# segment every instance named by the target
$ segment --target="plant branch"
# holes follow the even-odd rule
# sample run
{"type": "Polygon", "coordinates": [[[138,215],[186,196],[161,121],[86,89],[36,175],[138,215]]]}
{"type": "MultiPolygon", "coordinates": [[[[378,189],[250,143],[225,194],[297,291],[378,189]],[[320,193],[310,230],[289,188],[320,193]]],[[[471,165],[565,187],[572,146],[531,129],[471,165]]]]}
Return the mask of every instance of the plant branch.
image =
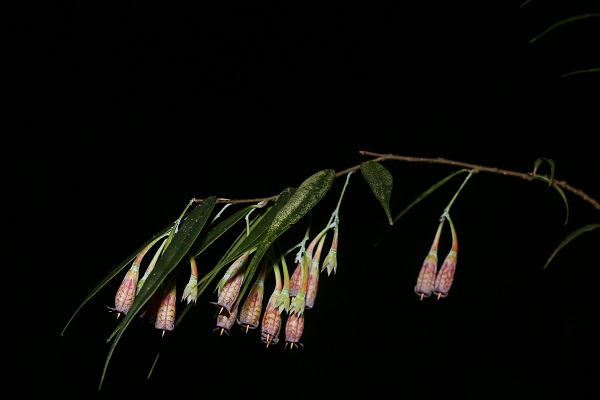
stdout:
{"type": "MultiPolygon", "coordinates": [[[[442,164],[474,170],[478,172],[487,172],[502,175],[515,177],[530,181],[543,176],[531,172],[525,173],[493,167],[489,167],[475,164],[439,158],[415,157],[378,153],[361,150],[359,154],[376,157],[371,161],[376,162],[380,162],[388,160],[435,164],[442,164]]],[[[568,191],[579,197],[590,204],[596,209],[600,211],[600,202],[590,196],[582,190],[572,186],[565,181],[553,179],[551,183],[555,184],[563,189],[568,191]]],[[[217,203],[224,203],[235,204],[246,203],[263,203],[263,205],[270,201],[278,198],[278,195],[268,197],[248,199],[236,199],[218,198],[217,203]]],[[[338,172],[334,176],[339,177],[360,169],[360,165],[356,165],[338,172]]],[[[204,199],[194,198],[192,202],[199,202],[204,199]]]]}
{"type": "MultiPolygon", "coordinates": [[[[413,157],[388,154],[383,154],[366,151],[359,151],[360,154],[378,157],[371,161],[378,162],[388,160],[396,160],[400,161],[413,162],[443,164],[476,170],[480,172],[486,172],[508,176],[517,177],[528,181],[532,181],[540,176],[530,172],[526,173],[519,172],[492,167],[488,167],[474,164],[438,158],[413,157]]],[[[592,205],[596,209],[600,211],[600,202],[586,194],[583,190],[575,188],[565,181],[557,180],[553,180],[552,182],[563,189],[569,191],[592,205]]]]}

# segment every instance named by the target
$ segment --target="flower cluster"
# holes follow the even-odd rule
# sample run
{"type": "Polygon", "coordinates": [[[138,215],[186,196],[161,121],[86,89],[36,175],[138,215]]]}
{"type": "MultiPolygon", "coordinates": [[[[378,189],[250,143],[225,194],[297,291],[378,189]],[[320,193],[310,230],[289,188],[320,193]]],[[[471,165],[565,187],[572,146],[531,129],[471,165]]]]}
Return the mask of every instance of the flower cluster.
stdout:
{"type": "Polygon", "coordinates": [[[457,262],[458,243],[457,236],[453,223],[448,214],[444,214],[437,230],[431,247],[424,261],[418,276],[414,291],[422,299],[428,297],[433,293],[438,299],[447,297],[453,281],[457,262]],[[439,271],[437,271],[438,259],[437,255],[439,242],[443,226],[446,220],[449,222],[452,235],[452,246],[443,263],[439,271]]]}
{"type": "Polygon", "coordinates": [[[330,224],[312,240],[305,250],[303,243],[307,240],[306,236],[295,259],[296,267],[290,277],[284,254],[277,261],[269,260],[264,262],[248,294],[242,303],[243,295],[240,290],[245,277],[245,269],[248,264],[250,253],[246,252],[230,265],[217,286],[218,300],[210,303],[219,308],[215,330],[228,335],[235,322],[246,332],[259,328],[261,341],[268,347],[278,343],[284,313],[288,313],[285,325],[285,347],[296,348],[304,345],[300,341],[304,331],[304,311],[314,307],[318,290],[319,276],[324,270],[337,272],[338,220],[336,215],[335,222],[330,224]],[[266,275],[272,271],[275,278],[275,285],[263,311],[263,301],[266,275]],[[322,265],[320,259],[329,228],[334,228],[334,239],[322,265]]]}

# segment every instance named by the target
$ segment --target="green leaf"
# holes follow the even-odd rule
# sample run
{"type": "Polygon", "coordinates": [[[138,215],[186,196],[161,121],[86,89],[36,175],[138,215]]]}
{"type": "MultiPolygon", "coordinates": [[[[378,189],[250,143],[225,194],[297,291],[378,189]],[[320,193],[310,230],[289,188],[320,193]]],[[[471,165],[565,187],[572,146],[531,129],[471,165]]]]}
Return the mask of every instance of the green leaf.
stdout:
{"type": "Polygon", "coordinates": [[[266,233],[266,241],[271,243],[291,226],[297,222],[309,212],[325,195],[331,187],[335,178],[335,172],[332,168],[317,172],[305,180],[292,195],[287,203],[279,210],[268,229],[266,233]]]}
{"type": "Polygon", "coordinates": [[[591,17],[600,17],[600,14],[596,13],[587,13],[573,16],[559,21],[555,23],[538,35],[530,40],[529,43],[533,43],[543,36],[547,34],[558,27],[568,23],[591,17]]]}
{"type": "Polygon", "coordinates": [[[588,73],[599,73],[600,71],[600,67],[596,67],[592,68],[572,71],[571,72],[561,75],[561,77],[567,77],[573,75],[583,74],[588,73]]]}
{"type": "Polygon", "coordinates": [[[536,175],[539,167],[543,162],[547,162],[550,166],[551,169],[550,174],[549,187],[554,181],[555,165],[553,160],[551,159],[541,158],[537,158],[534,164],[533,174],[536,175]]]}
{"type": "Polygon", "coordinates": [[[557,247],[552,253],[544,265],[543,269],[546,269],[552,260],[554,259],[558,252],[568,244],[581,235],[585,233],[590,232],[596,229],[600,228],[600,224],[590,224],[585,226],[574,231],[561,241],[557,247]]]}
{"type": "Polygon", "coordinates": [[[384,209],[390,225],[394,223],[391,213],[389,204],[393,185],[393,178],[390,172],[382,164],[371,161],[362,162],[360,170],[363,176],[369,185],[374,195],[380,202],[384,209]]]}
{"type": "Polygon", "coordinates": [[[104,380],[109,363],[113,353],[120,339],[127,327],[142,309],[145,304],[150,300],[152,296],[171,275],[176,269],[182,259],[186,257],[191,247],[196,240],[206,223],[216,203],[216,197],[213,196],[205,199],[195,207],[183,221],[178,231],[173,237],[171,242],[148,277],[146,281],[128,312],[120,323],[111,337],[115,335],[114,339],[106,359],[99,386],[100,389],[104,380]]]}

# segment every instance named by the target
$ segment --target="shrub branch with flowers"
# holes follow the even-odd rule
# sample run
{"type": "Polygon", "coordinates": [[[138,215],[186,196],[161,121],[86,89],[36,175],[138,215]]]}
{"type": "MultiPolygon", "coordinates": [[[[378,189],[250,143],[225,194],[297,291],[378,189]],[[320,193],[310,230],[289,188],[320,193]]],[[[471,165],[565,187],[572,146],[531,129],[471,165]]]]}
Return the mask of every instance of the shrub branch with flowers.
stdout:
{"type": "MultiPolygon", "coordinates": [[[[321,273],[336,274],[338,238],[344,234],[339,216],[345,192],[355,172],[359,171],[380,203],[391,226],[414,206],[459,175],[466,177],[443,211],[430,249],[415,279],[414,293],[422,300],[433,295],[439,300],[449,295],[457,265],[458,243],[456,230],[449,211],[474,173],[486,172],[533,181],[541,181],[554,189],[564,202],[566,212],[565,225],[569,216],[567,193],[579,197],[600,212],[600,203],[583,191],[555,178],[553,160],[542,158],[535,160],[532,172],[524,173],[437,158],[410,157],[361,151],[362,155],[370,157],[368,161],[339,172],[329,169],[322,170],[309,177],[296,188],[290,186],[277,195],[262,198],[235,200],[213,197],[190,200],[179,217],[134,251],[93,288],[77,308],[62,331],[63,335],[71,322],[85,304],[114,279],[122,280],[109,311],[116,313],[118,324],[106,341],[111,343],[100,380],[101,389],[112,356],[119,341],[134,318],[148,320],[162,335],[174,330],[206,290],[212,298],[206,302],[216,309],[215,329],[220,335],[228,334],[236,323],[245,331],[260,329],[260,340],[268,347],[279,342],[281,334],[284,338],[284,348],[301,348],[305,311],[314,308],[321,273]],[[458,169],[433,185],[394,217],[390,207],[393,179],[388,169],[382,165],[384,161],[393,161],[451,165],[458,169]],[[336,178],[346,177],[337,204],[329,219],[316,234],[311,234],[309,223],[301,242],[289,249],[282,249],[279,239],[288,229],[305,218],[330,191],[336,178]],[[243,224],[241,232],[213,268],[202,276],[198,272],[197,262],[211,246],[228,231],[243,224]],[[438,246],[443,229],[447,222],[453,242],[438,272],[438,246]],[[183,290],[177,288],[177,277],[187,273],[189,278],[183,290]],[[266,278],[272,272],[275,282],[274,288],[265,288],[266,278]],[[537,173],[541,166],[549,167],[549,175],[537,173]],[[177,305],[177,299],[186,305],[180,310],[177,305]],[[232,206],[242,206],[238,211],[230,212],[232,206]],[[139,270],[146,266],[141,279],[139,270]],[[288,264],[293,262],[293,271],[288,264]]],[[[592,223],[579,228],[562,240],[545,262],[544,269],[562,248],[581,235],[600,228],[600,223],[592,223]]]]}

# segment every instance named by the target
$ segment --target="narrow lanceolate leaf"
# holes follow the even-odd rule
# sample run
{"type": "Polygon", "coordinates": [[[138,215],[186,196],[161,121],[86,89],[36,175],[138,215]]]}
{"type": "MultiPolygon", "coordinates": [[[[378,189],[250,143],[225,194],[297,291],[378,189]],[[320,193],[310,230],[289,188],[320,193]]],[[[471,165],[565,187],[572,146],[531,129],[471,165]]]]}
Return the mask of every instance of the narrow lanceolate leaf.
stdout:
{"type": "Polygon", "coordinates": [[[393,178],[390,172],[382,164],[371,161],[361,163],[360,170],[363,176],[368,183],[374,195],[381,203],[388,218],[390,225],[393,225],[393,219],[391,213],[389,204],[393,185],[393,178]]]}
{"type": "Polygon", "coordinates": [[[554,259],[558,252],[568,244],[578,237],[583,234],[594,230],[600,228],[600,224],[590,224],[578,229],[567,236],[557,247],[553,252],[546,262],[543,268],[546,269],[552,260],[554,259]]]}
{"type": "Polygon", "coordinates": [[[160,287],[176,268],[180,262],[185,257],[205,225],[216,203],[216,197],[212,196],[204,200],[195,207],[183,221],[178,232],[174,235],[172,240],[162,256],[157,263],[142,289],[138,294],[134,302],[128,313],[118,326],[111,337],[115,337],[107,355],[99,384],[99,390],[104,380],[110,360],[119,341],[125,330],[132,320],[142,309],[160,287]]]}
{"type": "Polygon", "coordinates": [[[546,162],[550,165],[551,170],[550,174],[550,178],[548,182],[548,186],[549,186],[553,183],[554,179],[555,167],[554,161],[551,159],[541,158],[537,158],[534,164],[533,175],[537,174],[537,169],[538,171],[539,166],[546,162]]]}
{"type": "Polygon", "coordinates": [[[530,38],[529,44],[533,43],[556,28],[568,23],[574,22],[583,19],[593,17],[600,17],[600,13],[588,13],[584,14],[575,15],[570,17],[559,21],[553,24],[538,35],[531,39],[530,38]]]}

